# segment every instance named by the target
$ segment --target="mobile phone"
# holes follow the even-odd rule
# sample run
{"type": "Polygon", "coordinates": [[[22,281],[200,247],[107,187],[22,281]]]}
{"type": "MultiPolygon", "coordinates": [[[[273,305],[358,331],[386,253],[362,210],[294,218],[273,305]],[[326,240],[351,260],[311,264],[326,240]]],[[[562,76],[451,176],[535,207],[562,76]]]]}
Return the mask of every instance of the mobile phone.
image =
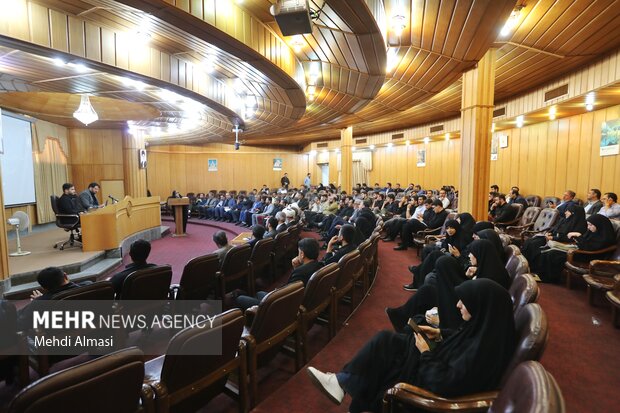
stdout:
{"type": "Polygon", "coordinates": [[[419,326],[412,318],[409,318],[408,323],[408,324],[412,329],[415,333],[420,334],[427,344],[431,350],[435,348],[436,344],[435,342],[429,339],[429,338],[419,326]]]}

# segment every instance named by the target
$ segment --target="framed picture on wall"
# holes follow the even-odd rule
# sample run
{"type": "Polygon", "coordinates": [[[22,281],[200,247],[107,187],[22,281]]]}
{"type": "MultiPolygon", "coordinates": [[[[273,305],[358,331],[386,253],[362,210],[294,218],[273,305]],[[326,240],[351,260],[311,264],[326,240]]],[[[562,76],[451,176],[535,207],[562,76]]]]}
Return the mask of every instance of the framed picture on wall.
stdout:
{"type": "Polygon", "coordinates": [[[139,169],[146,169],[147,165],[147,153],[146,149],[139,149],[139,169]]]}
{"type": "Polygon", "coordinates": [[[506,135],[499,135],[499,147],[502,148],[507,148],[508,146],[508,136],[506,135]]]}
{"type": "Polygon", "coordinates": [[[218,171],[218,160],[216,159],[208,159],[208,170],[209,172],[213,172],[218,171]]]}
{"type": "Polygon", "coordinates": [[[499,139],[497,135],[492,137],[491,146],[491,160],[495,162],[498,158],[499,139]]]}
{"type": "Polygon", "coordinates": [[[417,166],[420,167],[424,167],[426,164],[426,149],[418,149],[417,154],[417,166]]]}
{"type": "Polygon", "coordinates": [[[603,122],[601,131],[600,152],[600,156],[610,156],[619,154],[620,144],[620,119],[618,119],[608,122],[603,122]]]}
{"type": "Polygon", "coordinates": [[[273,158],[273,169],[274,171],[278,171],[282,170],[283,163],[282,158],[273,158]]]}

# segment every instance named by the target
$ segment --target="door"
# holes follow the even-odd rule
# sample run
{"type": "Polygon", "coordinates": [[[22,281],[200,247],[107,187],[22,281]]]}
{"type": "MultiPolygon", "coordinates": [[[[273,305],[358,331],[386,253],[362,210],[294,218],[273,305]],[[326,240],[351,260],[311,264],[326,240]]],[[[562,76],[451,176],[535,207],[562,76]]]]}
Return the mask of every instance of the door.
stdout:
{"type": "Polygon", "coordinates": [[[329,184],[329,164],[322,164],[320,165],[321,169],[321,182],[324,186],[328,186],[329,184]]]}

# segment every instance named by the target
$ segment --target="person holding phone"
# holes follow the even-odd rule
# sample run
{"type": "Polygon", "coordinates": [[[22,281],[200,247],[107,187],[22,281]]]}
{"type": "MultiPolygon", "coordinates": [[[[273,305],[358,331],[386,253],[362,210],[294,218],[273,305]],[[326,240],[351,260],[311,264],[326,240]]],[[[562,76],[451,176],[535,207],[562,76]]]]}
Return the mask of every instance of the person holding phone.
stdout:
{"type": "MultiPolygon", "coordinates": [[[[338,373],[326,373],[310,366],[307,371],[312,381],[329,399],[340,405],[346,392],[353,398],[348,412],[355,413],[365,411],[380,412],[385,390],[400,382],[409,383],[445,397],[454,397],[497,389],[515,350],[517,340],[511,299],[509,293],[493,281],[483,279],[465,282],[455,289],[459,300],[456,306],[463,321],[463,326],[451,336],[439,342],[433,351],[421,335],[416,333],[408,335],[385,331],[380,332],[364,345],[348,364],[338,373]]],[[[439,334],[436,330],[426,329],[430,338],[439,334]]]]}

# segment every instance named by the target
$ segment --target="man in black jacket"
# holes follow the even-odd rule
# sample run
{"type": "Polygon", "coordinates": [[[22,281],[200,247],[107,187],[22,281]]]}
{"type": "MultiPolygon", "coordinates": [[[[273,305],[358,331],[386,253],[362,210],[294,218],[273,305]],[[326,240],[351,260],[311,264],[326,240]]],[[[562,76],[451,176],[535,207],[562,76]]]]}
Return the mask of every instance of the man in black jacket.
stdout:
{"type": "Polygon", "coordinates": [[[130,274],[138,270],[155,266],[155,264],[146,263],[151,250],[151,245],[147,240],[138,239],[131,244],[129,254],[133,262],[127,265],[124,270],[112,276],[110,280],[114,288],[116,297],[119,298],[121,293],[124,281],[130,274]]]}
{"type": "MultiPolygon", "coordinates": [[[[324,265],[317,260],[319,255],[319,244],[314,238],[304,238],[299,241],[298,246],[298,255],[292,260],[293,270],[286,284],[290,284],[301,280],[305,286],[312,275],[324,265]]],[[[264,291],[259,291],[255,297],[241,295],[236,298],[236,303],[238,307],[245,310],[255,305],[258,305],[267,293],[264,291]]]]}
{"type": "Polygon", "coordinates": [[[326,256],[325,254],[322,261],[324,265],[327,265],[334,262],[338,262],[342,257],[352,251],[357,247],[353,242],[355,234],[355,226],[348,224],[341,227],[338,235],[331,238],[327,246],[326,256]],[[341,247],[336,249],[338,243],[341,247]]]}
{"type": "MultiPolygon", "coordinates": [[[[71,183],[65,183],[62,187],[63,191],[63,195],[58,198],[57,206],[59,214],[74,215],[78,215],[83,212],[83,210],[80,205],[79,199],[76,193],[75,186],[71,183]]],[[[63,224],[68,223],[72,223],[76,220],[74,218],[66,217],[61,217],[60,219],[63,224]]]]}
{"type": "Polygon", "coordinates": [[[284,175],[281,179],[281,186],[284,188],[288,189],[289,185],[290,185],[290,181],[287,174],[288,173],[284,173],[284,175]]]}
{"type": "Polygon", "coordinates": [[[444,209],[442,201],[437,199],[432,202],[432,213],[430,210],[425,211],[423,218],[420,220],[413,218],[407,221],[403,226],[401,233],[401,243],[393,250],[405,250],[413,244],[413,234],[422,230],[439,228],[442,226],[448,215],[447,211],[444,209]]]}
{"type": "Polygon", "coordinates": [[[492,222],[499,223],[503,223],[513,221],[516,217],[517,209],[513,207],[507,203],[504,194],[498,194],[494,199],[494,203],[491,210],[491,214],[492,222]]]}

